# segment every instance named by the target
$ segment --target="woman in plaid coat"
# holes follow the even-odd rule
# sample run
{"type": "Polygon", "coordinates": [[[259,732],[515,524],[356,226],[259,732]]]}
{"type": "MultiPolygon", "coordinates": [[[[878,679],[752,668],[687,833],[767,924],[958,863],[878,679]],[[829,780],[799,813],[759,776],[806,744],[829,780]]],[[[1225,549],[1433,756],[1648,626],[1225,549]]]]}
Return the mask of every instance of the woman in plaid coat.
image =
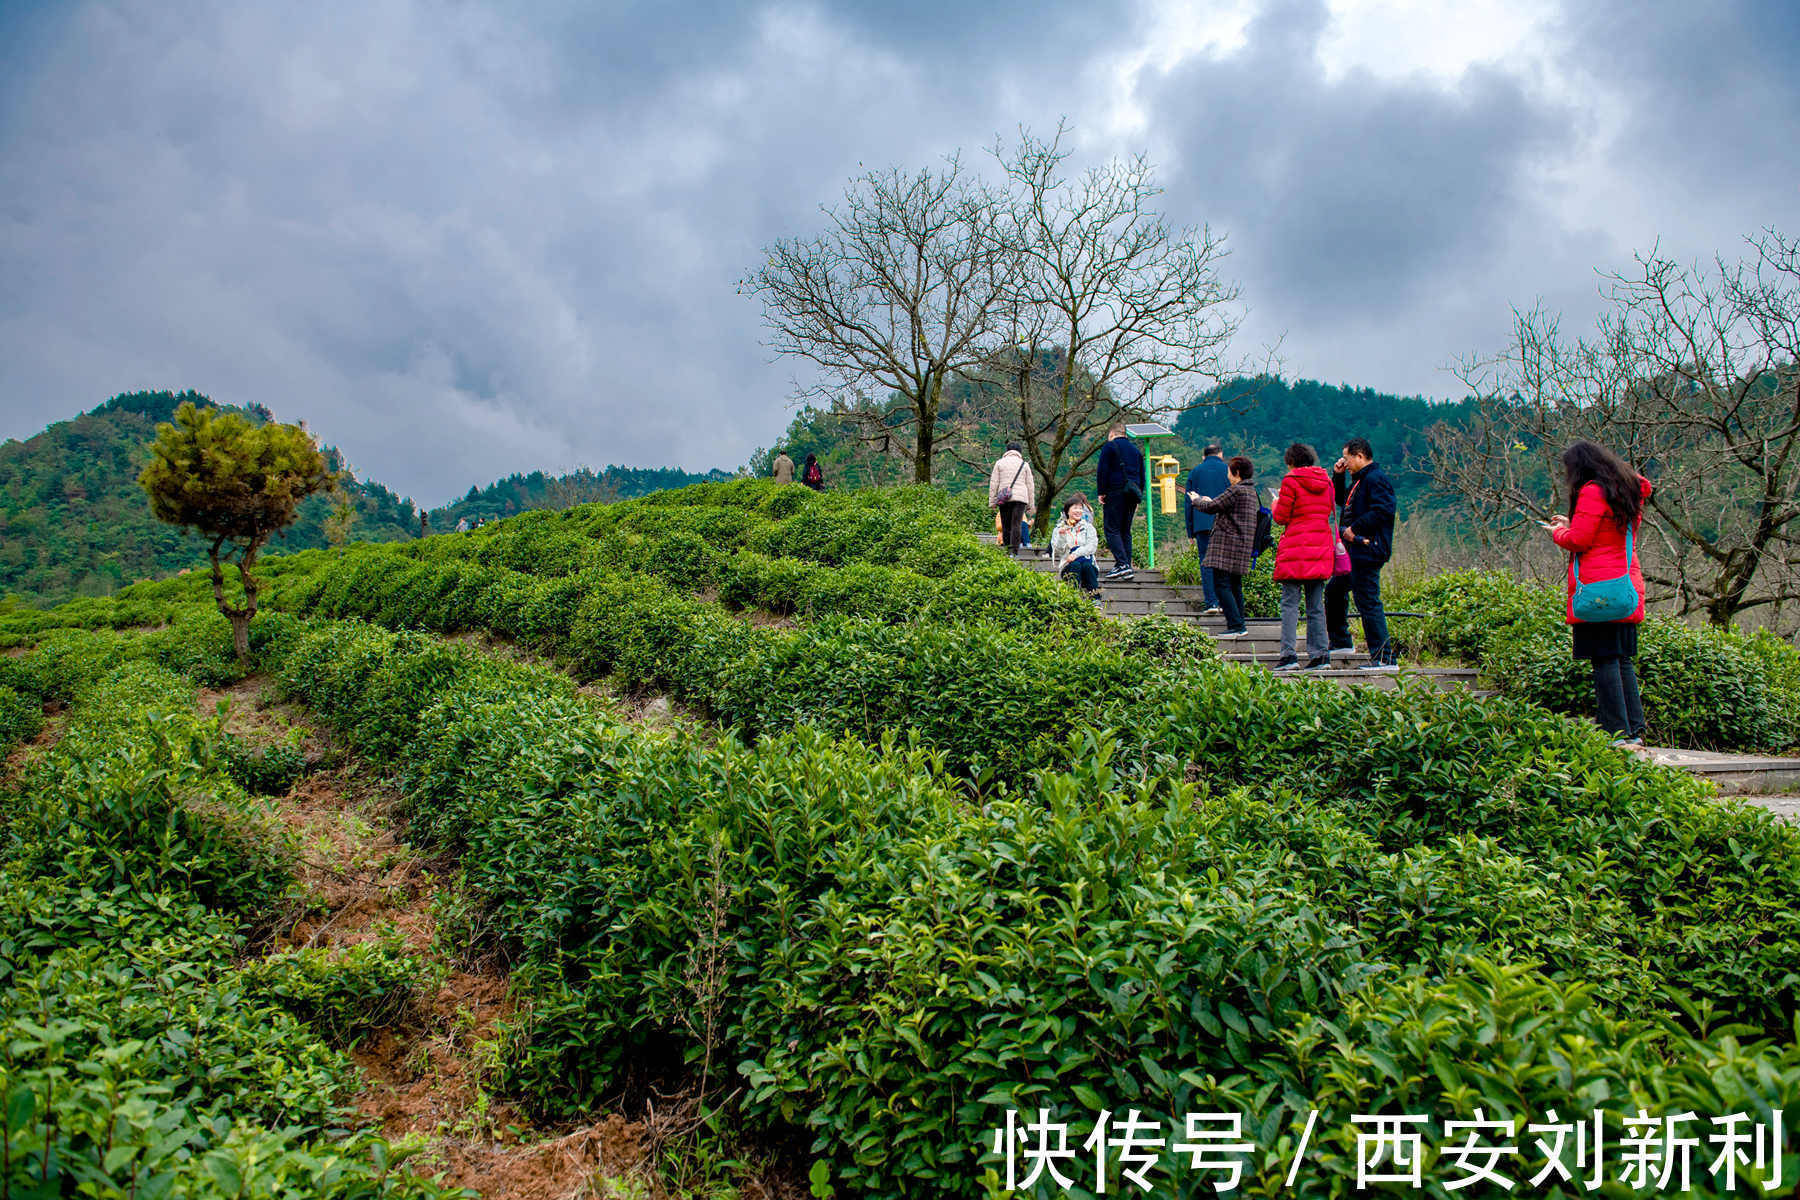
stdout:
{"type": "Polygon", "coordinates": [[[1242,580],[1251,568],[1259,501],[1253,485],[1254,466],[1246,456],[1234,456],[1227,462],[1230,487],[1216,498],[1189,492],[1190,503],[1198,510],[1216,515],[1211,540],[1203,565],[1213,570],[1216,592],[1227,625],[1222,637],[1237,638],[1246,635],[1242,580]]]}

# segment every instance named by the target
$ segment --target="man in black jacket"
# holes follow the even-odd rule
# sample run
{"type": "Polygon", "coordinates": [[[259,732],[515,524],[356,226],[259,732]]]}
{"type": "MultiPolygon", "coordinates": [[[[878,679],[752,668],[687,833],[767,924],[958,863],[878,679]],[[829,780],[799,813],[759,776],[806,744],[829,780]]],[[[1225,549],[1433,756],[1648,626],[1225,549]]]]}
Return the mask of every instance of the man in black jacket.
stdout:
{"type": "Polygon", "coordinates": [[[1114,561],[1114,567],[1103,578],[1109,580],[1134,579],[1132,544],[1132,522],[1138,505],[1143,497],[1146,465],[1143,453],[1127,435],[1123,424],[1115,424],[1109,430],[1109,439],[1098,456],[1096,488],[1103,502],[1103,524],[1106,542],[1114,561]]]}
{"type": "Polygon", "coordinates": [[[1332,649],[1352,646],[1348,625],[1348,598],[1354,594],[1364,630],[1369,659],[1363,670],[1394,672],[1396,656],[1390,643],[1380,592],[1380,571],[1391,556],[1396,507],[1395,491],[1384,471],[1375,463],[1371,445],[1364,437],[1349,438],[1332,469],[1338,505],[1342,509],[1341,534],[1351,561],[1350,575],[1334,577],[1326,586],[1325,607],[1332,649]]]}

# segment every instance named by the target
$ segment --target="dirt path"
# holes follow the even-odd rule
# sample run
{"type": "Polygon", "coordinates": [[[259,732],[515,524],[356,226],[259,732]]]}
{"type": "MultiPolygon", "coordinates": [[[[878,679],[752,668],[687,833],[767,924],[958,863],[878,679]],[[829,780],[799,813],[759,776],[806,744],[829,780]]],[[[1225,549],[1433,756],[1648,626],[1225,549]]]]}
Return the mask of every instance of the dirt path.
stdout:
{"type": "Polygon", "coordinates": [[[274,702],[265,678],[254,677],[225,690],[202,690],[197,706],[208,715],[227,702],[226,730],[254,743],[296,742],[309,768],[287,794],[271,800],[274,816],[294,840],[297,878],[307,901],[273,930],[273,948],[346,946],[396,937],[443,981],[400,1024],[378,1031],[351,1052],[369,1080],[354,1107],[389,1139],[423,1139],[427,1149],[411,1162],[421,1174],[442,1173],[445,1182],[509,1200],[577,1200],[618,1196],[661,1197],[669,1193],[646,1169],[649,1140],[644,1126],[614,1115],[580,1128],[543,1128],[489,1091],[502,1023],[514,1012],[506,975],[497,963],[462,960],[452,938],[440,936],[440,919],[452,902],[452,862],[424,855],[406,843],[398,796],[389,785],[345,752],[296,705],[274,702]]]}

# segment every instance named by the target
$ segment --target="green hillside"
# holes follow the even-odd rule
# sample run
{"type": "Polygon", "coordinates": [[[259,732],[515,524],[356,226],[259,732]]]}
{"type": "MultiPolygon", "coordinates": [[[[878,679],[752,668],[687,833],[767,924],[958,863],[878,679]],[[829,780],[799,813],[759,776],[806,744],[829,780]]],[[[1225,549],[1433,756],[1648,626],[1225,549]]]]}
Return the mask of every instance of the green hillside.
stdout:
{"type": "Polygon", "coordinates": [[[484,488],[471,487],[464,498],[429,513],[432,530],[443,532],[454,528],[461,519],[473,524],[536,509],[565,509],[577,504],[635,499],[655,492],[701,483],[732,479],[732,472],[716,469],[703,473],[692,473],[673,468],[637,468],[609,465],[597,473],[587,467],[562,476],[550,476],[541,471],[511,475],[484,488]]]}
{"type": "MultiPolygon", "coordinates": [[[[212,401],[200,393],[158,391],[122,394],[73,419],[56,423],[30,439],[0,443],[0,594],[13,594],[29,602],[50,602],[76,595],[105,595],[132,581],[191,567],[205,559],[198,536],[156,521],[136,480],[159,422],[168,421],[183,400],[210,406],[212,401]]],[[[384,541],[417,535],[417,514],[412,504],[378,483],[348,479],[343,488],[357,509],[350,536],[357,540],[384,541]]],[[[337,502],[321,495],[303,503],[300,519],[275,549],[319,548],[327,545],[324,524],[337,502]]],[[[268,409],[257,405],[238,409],[254,419],[270,420],[268,409]]],[[[341,469],[342,457],[327,447],[328,458],[341,469]]]]}
{"type": "MultiPolygon", "coordinates": [[[[210,406],[215,402],[195,391],[123,393],[72,419],[56,423],[29,439],[0,442],[0,597],[13,596],[29,604],[54,603],[75,596],[108,596],[125,584],[204,564],[206,550],[197,535],[155,520],[137,481],[158,423],[168,421],[183,400],[210,406]]],[[[463,499],[429,513],[431,530],[447,531],[465,517],[472,523],[535,508],[565,508],[578,503],[635,498],[659,490],[730,477],[720,470],[699,475],[674,469],[608,467],[598,473],[584,469],[564,476],[514,475],[483,488],[472,487],[463,499]]],[[[347,540],[381,542],[417,538],[421,513],[414,503],[378,483],[347,476],[341,488],[357,512],[347,540]]],[[[275,553],[327,546],[326,522],[340,501],[318,495],[301,504],[300,519],[270,546],[275,553]]],[[[273,418],[263,405],[235,408],[257,421],[273,418]]],[[[334,469],[344,470],[342,455],[328,445],[325,452],[334,469]]]]}
{"type": "Polygon", "coordinates": [[[1184,411],[1173,426],[1182,440],[1196,451],[1212,441],[1223,445],[1228,453],[1248,453],[1261,473],[1280,474],[1282,453],[1292,441],[1308,442],[1328,464],[1348,437],[1365,436],[1394,483],[1402,511],[1430,502],[1431,474],[1426,430],[1438,422],[1460,423],[1472,409],[1469,401],[1443,402],[1309,380],[1286,381],[1278,376],[1236,378],[1203,394],[1197,403],[1184,411]]]}

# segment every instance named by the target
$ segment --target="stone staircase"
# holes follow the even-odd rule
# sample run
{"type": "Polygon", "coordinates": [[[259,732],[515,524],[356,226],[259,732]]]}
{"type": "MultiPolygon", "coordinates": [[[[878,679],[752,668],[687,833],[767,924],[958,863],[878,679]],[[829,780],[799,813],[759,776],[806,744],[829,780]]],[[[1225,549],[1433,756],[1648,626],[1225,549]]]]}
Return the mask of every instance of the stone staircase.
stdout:
{"type": "MultiPolygon", "coordinates": [[[[1217,635],[1225,631],[1223,617],[1204,614],[1201,588],[1167,584],[1162,571],[1139,569],[1133,581],[1102,581],[1102,611],[1109,617],[1120,618],[1160,614],[1195,625],[1217,635]]],[[[1361,671],[1355,665],[1367,660],[1361,652],[1340,652],[1334,656],[1333,669],[1276,673],[1277,679],[1321,679],[1387,689],[1408,685],[1436,687],[1447,690],[1474,690],[1478,673],[1466,668],[1402,668],[1396,675],[1361,671]]],[[[1247,619],[1248,637],[1219,641],[1226,661],[1272,668],[1279,659],[1280,627],[1279,619],[1247,619]]],[[[1035,547],[1013,558],[1020,566],[1049,575],[1056,574],[1050,558],[1035,547]]],[[[1305,622],[1302,618],[1298,640],[1304,657],[1305,622]]],[[[984,542],[995,544],[994,535],[981,535],[984,542]]],[[[1102,558],[1103,570],[1111,563],[1102,558]]]]}

